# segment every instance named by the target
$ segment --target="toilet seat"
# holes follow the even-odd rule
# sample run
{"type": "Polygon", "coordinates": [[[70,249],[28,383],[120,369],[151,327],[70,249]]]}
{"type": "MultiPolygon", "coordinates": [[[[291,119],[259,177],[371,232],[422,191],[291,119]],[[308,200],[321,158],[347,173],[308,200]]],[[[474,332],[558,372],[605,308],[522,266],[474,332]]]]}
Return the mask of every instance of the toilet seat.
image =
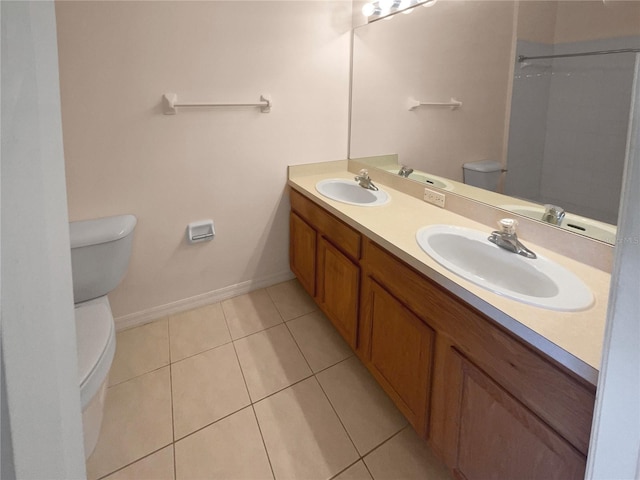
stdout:
{"type": "Polygon", "coordinates": [[[107,377],[115,352],[116,341],[114,323],[108,300],[106,296],[75,305],[75,313],[78,359],[78,381],[80,386],[82,409],[86,407],[107,377]]]}

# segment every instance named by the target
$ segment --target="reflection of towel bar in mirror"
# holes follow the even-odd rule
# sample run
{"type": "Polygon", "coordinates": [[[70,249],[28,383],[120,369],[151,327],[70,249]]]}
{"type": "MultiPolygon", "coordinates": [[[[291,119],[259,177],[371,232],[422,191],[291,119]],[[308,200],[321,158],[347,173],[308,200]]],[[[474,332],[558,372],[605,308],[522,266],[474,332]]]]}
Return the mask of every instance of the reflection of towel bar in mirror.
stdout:
{"type": "Polygon", "coordinates": [[[236,104],[232,103],[227,104],[215,103],[177,103],[177,94],[173,93],[165,93],[162,98],[163,112],[166,115],[173,115],[177,114],[177,107],[202,107],[206,108],[217,107],[259,107],[262,113],[270,113],[272,102],[269,95],[261,95],[260,98],[261,103],[245,103],[247,104],[239,103],[236,104]]]}
{"type": "Polygon", "coordinates": [[[459,101],[452,97],[449,102],[421,102],[413,98],[409,98],[408,103],[408,110],[411,111],[417,108],[422,106],[445,107],[449,107],[453,110],[462,107],[462,102],[459,101]]]}

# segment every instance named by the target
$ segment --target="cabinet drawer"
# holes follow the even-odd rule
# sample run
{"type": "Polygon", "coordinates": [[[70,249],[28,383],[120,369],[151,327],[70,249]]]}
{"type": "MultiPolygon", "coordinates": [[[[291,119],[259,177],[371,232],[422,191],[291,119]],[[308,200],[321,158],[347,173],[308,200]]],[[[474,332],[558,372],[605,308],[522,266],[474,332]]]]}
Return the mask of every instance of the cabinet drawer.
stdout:
{"type": "Polygon", "coordinates": [[[330,240],[339,249],[353,260],[358,261],[361,256],[361,234],[318,206],[298,192],[292,189],[290,193],[291,207],[297,214],[308,222],[317,229],[319,233],[330,240]]]}

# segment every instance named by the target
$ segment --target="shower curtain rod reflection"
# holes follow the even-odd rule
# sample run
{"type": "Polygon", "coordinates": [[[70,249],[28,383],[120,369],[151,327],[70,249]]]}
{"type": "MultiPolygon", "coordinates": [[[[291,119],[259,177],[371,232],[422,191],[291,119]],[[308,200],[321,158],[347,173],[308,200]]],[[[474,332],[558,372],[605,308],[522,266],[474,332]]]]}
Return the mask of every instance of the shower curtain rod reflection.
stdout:
{"type": "Polygon", "coordinates": [[[603,55],[609,54],[630,53],[640,53],[640,48],[626,48],[624,49],[608,50],[577,53],[560,54],[554,55],[532,56],[518,55],[518,62],[521,63],[527,60],[546,59],[553,58],[576,57],[582,56],[603,55]]]}

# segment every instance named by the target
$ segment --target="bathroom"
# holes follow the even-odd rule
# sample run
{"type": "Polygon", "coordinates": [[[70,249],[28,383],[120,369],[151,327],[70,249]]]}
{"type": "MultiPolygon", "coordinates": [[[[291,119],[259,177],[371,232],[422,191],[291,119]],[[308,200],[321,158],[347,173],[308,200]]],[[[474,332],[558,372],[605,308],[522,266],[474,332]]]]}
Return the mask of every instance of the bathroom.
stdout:
{"type": "MultiPolygon", "coordinates": [[[[32,41],[53,39],[57,28],[64,167],[43,177],[56,179],[59,188],[61,171],[66,175],[69,220],[133,213],[139,218],[128,276],[109,298],[119,328],[260,289],[291,279],[287,253],[289,208],[285,193],[287,165],[345,159],[348,153],[350,40],[352,7],[351,2],[59,2],[55,8],[56,24],[51,25],[52,11],[33,11],[34,21],[43,22],[42,37],[34,33],[32,41]],[[161,96],[172,91],[186,102],[212,101],[224,103],[257,102],[262,94],[272,95],[273,107],[269,114],[241,109],[225,111],[185,110],[174,116],[161,115],[161,96]],[[214,221],[216,234],[211,244],[189,245],[184,238],[187,223],[208,218],[214,221]]],[[[49,198],[59,198],[59,192],[43,198],[37,211],[41,213],[49,198]]],[[[14,454],[20,453],[18,440],[14,434],[14,454]]],[[[72,457],[61,454],[57,456],[73,464],[72,457]]],[[[51,54],[34,49],[37,55],[51,54]]]]}

